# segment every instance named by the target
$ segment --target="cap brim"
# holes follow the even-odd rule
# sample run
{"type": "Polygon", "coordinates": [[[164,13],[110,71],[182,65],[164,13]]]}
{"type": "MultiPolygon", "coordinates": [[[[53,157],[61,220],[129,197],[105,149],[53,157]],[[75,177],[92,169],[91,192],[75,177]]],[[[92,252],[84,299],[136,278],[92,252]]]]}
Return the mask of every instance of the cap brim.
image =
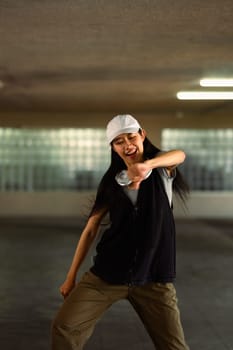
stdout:
{"type": "Polygon", "coordinates": [[[124,128],[120,130],[119,130],[110,136],[108,140],[110,144],[116,137],[117,137],[122,134],[127,133],[135,133],[139,131],[140,127],[131,127],[127,128],[124,128]]]}

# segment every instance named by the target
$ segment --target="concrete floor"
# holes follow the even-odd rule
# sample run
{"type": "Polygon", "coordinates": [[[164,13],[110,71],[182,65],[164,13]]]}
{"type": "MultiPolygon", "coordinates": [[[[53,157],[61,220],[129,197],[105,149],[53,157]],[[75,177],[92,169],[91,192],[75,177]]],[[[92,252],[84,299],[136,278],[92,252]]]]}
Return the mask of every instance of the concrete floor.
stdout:
{"type": "MultiPolygon", "coordinates": [[[[79,223],[61,221],[56,223],[51,221],[21,221],[1,219],[0,224],[0,349],[9,350],[49,350],[49,338],[51,321],[59,306],[62,301],[58,291],[59,286],[63,281],[75,249],[81,228],[79,223]]],[[[177,220],[177,276],[176,285],[183,325],[187,341],[191,350],[233,350],[233,240],[232,221],[184,220],[177,220]]],[[[121,349],[142,350],[152,350],[153,346],[142,325],[130,305],[125,300],[116,304],[109,310],[98,324],[92,337],[86,346],[85,350],[117,350],[121,349]]],[[[81,272],[88,268],[90,261],[89,255],[81,272]]]]}

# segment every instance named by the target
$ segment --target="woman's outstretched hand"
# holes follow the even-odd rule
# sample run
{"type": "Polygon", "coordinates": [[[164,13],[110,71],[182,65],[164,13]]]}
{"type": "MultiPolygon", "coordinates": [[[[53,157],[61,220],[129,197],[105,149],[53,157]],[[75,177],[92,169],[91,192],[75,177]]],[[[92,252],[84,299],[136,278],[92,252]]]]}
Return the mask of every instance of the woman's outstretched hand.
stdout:
{"type": "Polygon", "coordinates": [[[70,293],[75,286],[75,280],[71,279],[66,279],[64,283],[60,286],[60,292],[63,297],[66,298],[70,293]]]}

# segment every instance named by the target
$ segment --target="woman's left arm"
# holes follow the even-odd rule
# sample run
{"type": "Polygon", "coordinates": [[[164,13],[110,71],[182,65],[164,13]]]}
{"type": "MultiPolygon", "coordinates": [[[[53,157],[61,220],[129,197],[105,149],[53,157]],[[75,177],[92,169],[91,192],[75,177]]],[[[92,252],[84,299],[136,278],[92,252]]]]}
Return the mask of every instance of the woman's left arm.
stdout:
{"type": "Polygon", "coordinates": [[[168,175],[171,175],[172,170],[178,166],[179,164],[183,163],[185,159],[185,155],[184,151],[180,150],[170,150],[172,151],[163,152],[159,153],[155,158],[149,159],[144,162],[148,167],[148,169],[160,168],[162,167],[167,169],[168,175]]]}
{"type": "Polygon", "coordinates": [[[165,168],[169,176],[173,175],[172,174],[172,170],[173,170],[180,164],[184,161],[185,157],[185,153],[181,150],[172,150],[165,152],[161,152],[154,157],[154,158],[146,160],[144,162],[132,164],[132,165],[128,167],[127,172],[128,178],[133,182],[139,183],[144,180],[149,171],[155,168],[165,168]]]}

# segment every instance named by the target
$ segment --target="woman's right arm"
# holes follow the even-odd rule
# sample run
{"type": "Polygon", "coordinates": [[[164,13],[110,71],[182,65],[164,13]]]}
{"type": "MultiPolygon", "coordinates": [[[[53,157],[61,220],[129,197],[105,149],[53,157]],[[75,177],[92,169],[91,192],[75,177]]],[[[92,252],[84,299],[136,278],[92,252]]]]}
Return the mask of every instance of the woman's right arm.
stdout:
{"type": "Polygon", "coordinates": [[[65,282],[60,286],[60,291],[64,298],[68,296],[68,295],[75,286],[76,276],[78,271],[88,252],[90,248],[92,243],[97,235],[99,226],[102,219],[106,215],[106,210],[102,210],[96,214],[92,215],[88,220],[79,240],[74,256],[69,270],[65,282]]]}

